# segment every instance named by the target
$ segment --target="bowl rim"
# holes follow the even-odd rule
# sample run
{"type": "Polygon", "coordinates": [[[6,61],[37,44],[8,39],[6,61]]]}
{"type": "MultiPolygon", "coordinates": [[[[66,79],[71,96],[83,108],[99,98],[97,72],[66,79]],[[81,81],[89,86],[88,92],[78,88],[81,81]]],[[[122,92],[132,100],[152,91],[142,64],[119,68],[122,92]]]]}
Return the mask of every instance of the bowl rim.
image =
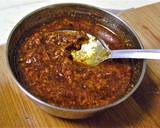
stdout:
{"type": "Polygon", "coordinates": [[[136,90],[139,86],[141,82],[143,79],[146,69],[146,62],[144,59],[143,62],[140,78],[139,76],[138,82],[134,85],[133,89],[126,94],[122,97],[118,99],[114,102],[107,105],[106,105],[99,107],[93,108],[79,109],[67,108],[61,107],[54,105],[52,105],[38,98],[28,91],[22,86],[21,85],[16,78],[13,73],[9,63],[8,52],[9,54],[9,49],[8,49],[12,35],[16,29],[23,21],[24,20],[29,17],[33,14],[44,9],[45,9],[56,6],[70,5],[83,6],[97,9],[102,11],[111,15],[115,18],[119,20],[127,27],[130,29],[138,41],[141,48],[142,49],[144,48],[140,39],[134,30],[126,22],[116,15],[104,9],[94,6],[86,4],[76,3],[60,3],[56,4],[53,4],[42,7],[31,12],[22,18],[14,27],[11,31],[8,37],[6,47],[6,54],[5,54],[7,59],[6,60],[7,63],[6,63],[9,70],[9,72],[12,78],[18,87],[31,99],[32,99],[40,104],[41,104],[48,107],[52,109],[61,110],[59,111],[76,112],[94,112],[103,110],[117,105],[124,101],[132,95],[136,90]]]}

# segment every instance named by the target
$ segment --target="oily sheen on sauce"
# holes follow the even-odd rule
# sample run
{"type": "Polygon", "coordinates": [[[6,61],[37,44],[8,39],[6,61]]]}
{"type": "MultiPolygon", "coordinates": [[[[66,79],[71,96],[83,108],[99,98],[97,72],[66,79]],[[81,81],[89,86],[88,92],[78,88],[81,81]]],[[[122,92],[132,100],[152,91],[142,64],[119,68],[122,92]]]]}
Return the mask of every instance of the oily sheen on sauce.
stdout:
{"type": "Polygon", "coordinates": [[[78,20],[73,22],[68,19],[64,19],[62,20],[43,25],[35,29],[35,31],[27,37],[24,40],[19,47],[17,61],[20,72],[27,87],[32,94],[44,101],[54,105],[63,107],[68,108],[78,108],[82,109],[89,108],[93,108],[103,106],[111,103],[115,101],[124,95],[131,84],[131,79],[133,70],[131,64],[130,60],[107,60],[96,66],[92,67],[73,61],[71,54],[70,55],[71,50],[77,50],[81,48],[82,42],[86,42],[89,38],[87,34],[95,35],[99,34],[109,46],[110,49],[121,49],[125,48],[125,44],[124,44],[122,39],[113,33],[108,30],[105,30],[106,33],[101,33],[105,28],[96,24],[94,24],[78,20]],[[83,27],[86,23],[88,27],[83,27]],[[70,31],[63,31],[65,30],[72,30],[70,31]]]}

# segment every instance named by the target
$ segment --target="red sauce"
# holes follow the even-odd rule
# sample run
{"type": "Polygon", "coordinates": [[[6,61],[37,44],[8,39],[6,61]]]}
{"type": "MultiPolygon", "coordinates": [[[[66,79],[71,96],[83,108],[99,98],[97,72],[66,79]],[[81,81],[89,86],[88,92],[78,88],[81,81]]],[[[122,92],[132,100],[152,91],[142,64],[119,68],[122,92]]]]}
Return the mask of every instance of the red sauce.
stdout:
{"type": "Polygon", "coordinates": [[[127,60],[108,60],[94,67],[90,67],[73,61],[69,51],[72,49],[80,49],[79,41],[83,41],[88,40],[87,32],[101,38],[108,44],[111,49],[118,49],[125,48],[125,45],[122,40],[118,36],[97,24],[88,23],[87,21],[82,21],[78,20],[73,22],[69,20],[65,19],[64,20],[58,21],[48,24],[42,26],[36,29],[36,31],[26,38],[20,47],[19,51],[18,64],[21,73],[28,88],[34,95],[47,102],[54,105],[63,107],[68,108],[93,108],[106,105],[111,103],[115,101],[125,94],[131,83],[132,71],[131,63],[127,60]],[[58,30],[62,30],[64,29],[71,29],[78,30],[70,33],[65,31],[56,31],[58,30]]]}

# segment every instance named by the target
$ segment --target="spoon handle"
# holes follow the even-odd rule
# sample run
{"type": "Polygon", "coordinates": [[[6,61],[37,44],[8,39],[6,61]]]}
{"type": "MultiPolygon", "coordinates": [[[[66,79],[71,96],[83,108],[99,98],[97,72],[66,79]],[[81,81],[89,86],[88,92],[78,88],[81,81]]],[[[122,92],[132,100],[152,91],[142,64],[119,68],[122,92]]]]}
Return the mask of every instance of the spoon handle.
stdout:
{"type": "Polygon", "coordinates": [[[111,54],[110,58],[127,58],[142,59],[160,59],[160,49],[131,49],[127,50],[111,50],[111,54]]]}

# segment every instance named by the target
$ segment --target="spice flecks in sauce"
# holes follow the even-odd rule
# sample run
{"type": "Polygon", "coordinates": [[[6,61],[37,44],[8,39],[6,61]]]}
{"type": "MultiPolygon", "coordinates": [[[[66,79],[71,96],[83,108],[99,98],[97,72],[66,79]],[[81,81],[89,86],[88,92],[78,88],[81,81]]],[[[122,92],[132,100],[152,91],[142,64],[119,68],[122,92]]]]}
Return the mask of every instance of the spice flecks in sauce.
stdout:
{"type": "MultiPolygon", "coordinates": [[[[49,103],[59,106],[67,108],[93,108],[106,105],[113,102],[119,98],[126,93],[126,91],[129,87],[132,74],[132,68],[129,61],[124,62],[122,61],[112,61],[114,60],[105,61],[98,65],[94,67],[90,67],[73,61],[70,52],[72,50],[81,48],[81,42],[87,41],[88,37],[86,32],[88,28],[86,30],[83,23],[83,31],[79,31],[78,27],[82,27],[81,23],[77,21],[73,23],[65,19],[59,23],[55,22],[45,25],[41,27],[35,32],[28,37],[25,40],[20,47],[19,51],[18,64],[22,75],[27,86],[32,93],[41,99],[49,103]],[[73,24],[72,25],[76,31],[69,32],[63,31],[57,31],[57,29],[69,28],[69,24],[73,24]]],[[[108,44],[111,49],[120,49],[124,47],[124,45],[121,41],[117,42],[119,39],[112,39],[116,42],[109,42],[108,44]]],[[[92,33],[94,34],[105,28],[98,27],[100,26],[95,26],[92,33]]]]}

